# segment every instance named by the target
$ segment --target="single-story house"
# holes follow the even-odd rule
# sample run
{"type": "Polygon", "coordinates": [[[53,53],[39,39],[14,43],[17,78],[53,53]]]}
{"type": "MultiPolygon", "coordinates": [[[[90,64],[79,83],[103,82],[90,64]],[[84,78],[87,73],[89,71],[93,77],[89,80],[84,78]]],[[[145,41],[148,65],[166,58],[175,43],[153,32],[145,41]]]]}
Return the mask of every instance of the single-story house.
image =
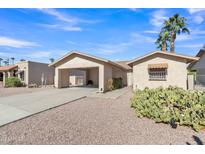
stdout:
{"type": "Polygon", "coordinates": [[[5,78],[10,77],[16,76],[15,75],[15,74],[17,70],[17,65],[11,65],[7,66],[0,66],[0,82],[2,83],[3,82],[4,84],[5,78]]]}
{"type": "Polygon", "coordinates": [[[196,71],[196,78],[197,84],[204,85],[205,85],[205,49],[201,49],[197,54],[196,57],[197,57],[201,58],[197,61],[192,62],[188,67],[189,70],[196,71]]]}
{"type": "Polygon", "coordinates": [[[0,68],[0,82],[3,82],[5,86],[5,78],[12,77],[17,77],[27,86],[31,84],[42,85],[52,85],[54,82],[54,68],[52,67],[48,67],[48,64],[38,62],[26,61],[21,61],[15,64],[16,65],[2,66],[0,68]]]}
{"type": "Polygon", "coordinates": [[[130,67],[125,63],[127,62],[114,62],[106,59],[100,58],[90,55],[76,51],[74,51],[67,54],[58,60],[57,60],[49,65],[50,66],[55,68],[55,71],[54,84],[56,88],[61,88],[73,86],[86,86],[90,84],[95,87],[98,87],[99,91],[100,92],[104,92],[108,90],[108,80],[114,78],[122,78],[122,81],[124,86],[131,85],[130,83],[132,79],[131,75],[130,74],[131,67],[130,67]]]}
{"type": "Polygon", "coordinates": [[[137,58],[127,63],[128,65],[132,67],[133,75],[133,89],[143,89],[146,87],[153,88],[160,87],[158,86],[166,87],[170,85],[175,86],[181,87],[185,89],[187,89],[187,64],[197,60],[200,58],[196,57],[187,56],[179,54],[160,51],[157,51],[153,52],[137,58]]]}
{"type": "Polygon", "coordinates": [[[106,92],[107,88],[108,79],[122,77],[124,86],[133,86],[133,89],[143,89],[146,87],[155,88],[160,86],[165,87],[169,86],[169,85],[181,87],[187,90],[187,64],[196,61],[200,58],[196,57],[188,56],[179,54],[159,51],[156,51],[135,59],[130,61],[112,61],[83,53],[74,51],[67,54],[58,60],[54,62],[49,65],[55,68],[54,84],[56,88],[61,88],[75,86],[87,86],[91,82],[93,86],[98,87],[100,92],[106,92]]]}

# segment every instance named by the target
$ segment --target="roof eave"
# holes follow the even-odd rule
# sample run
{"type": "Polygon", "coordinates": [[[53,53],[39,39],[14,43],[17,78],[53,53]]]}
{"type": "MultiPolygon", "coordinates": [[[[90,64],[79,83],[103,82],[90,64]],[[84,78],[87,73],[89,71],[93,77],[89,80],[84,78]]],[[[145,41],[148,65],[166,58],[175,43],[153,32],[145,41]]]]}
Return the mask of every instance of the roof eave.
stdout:
{"type": "Polygon", "coordinates": [[[68,53],[61,58],[48,65],[49,67],[54,66],[56,65],[54,64],[56,64],[67,57],[73,54],[76,54],[91,58],[101,61],[105,62],[109,62],[109,60],[104,59],[100,58],[87,54],[82,53],[77,51],[72,51],[68,53]]]}
{"type": "Polygon", "coordinates": [[[175,55],[171,53],[165,53],[161,51],[156,51],[151,53],[150,53],[146,55],[133,60],[127,63],[129,66],[132,66],[133,63],[140,60],[150,56],[158,53],[168,55],[177,57],[187,59],[187,63],[189,63],[193,61],[198,61],[199,59],[199,57],[194,57],[179,55],[175,54],[175,55]]]}

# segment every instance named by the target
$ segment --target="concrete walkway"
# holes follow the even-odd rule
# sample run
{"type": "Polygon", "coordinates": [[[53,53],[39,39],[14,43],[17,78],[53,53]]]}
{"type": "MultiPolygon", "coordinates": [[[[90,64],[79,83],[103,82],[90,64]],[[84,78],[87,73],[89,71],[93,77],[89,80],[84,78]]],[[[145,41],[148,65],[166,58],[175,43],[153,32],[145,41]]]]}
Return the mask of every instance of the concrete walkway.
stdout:
{"type": "Polygon", "coordinates": [[[92,93],[94,93],[99,89],[93,88],[67,88],[63,89],[49,89],[45,91],[41,91],[37,92],[24,94],[9,96],[0,98],[0,126],[4,125],[11,122],[21,119],[40,112],[56,107],[69,102],[75,101],[75,100],[83,98],[92,93]]]}
{"type": "Polygon", "coordinates": [[[128,92],[129,90],[130,92],[132,88],[130,87],[123,87],[125,88],[118,89],[104,93],[91,93],[87,96],[90,97],[102,98],[111,99],[116,99],[121,96],[128,92]]]}

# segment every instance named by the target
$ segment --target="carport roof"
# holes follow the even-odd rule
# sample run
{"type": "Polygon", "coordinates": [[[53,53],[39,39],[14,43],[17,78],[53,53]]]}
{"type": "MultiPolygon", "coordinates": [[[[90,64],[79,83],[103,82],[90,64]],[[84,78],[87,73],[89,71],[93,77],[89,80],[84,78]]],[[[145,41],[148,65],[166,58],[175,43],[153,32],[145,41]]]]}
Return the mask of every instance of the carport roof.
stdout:
{"type": "Polygon", "coordinates": [[[0,66],[0,71],[8,71],[14,69],[18,67],[17,65],[10,65],[8,66],[0,66]]]}
{"type": "Polygon", "coordinates": [[[123,65],[120,65],[117,63],[106,59],[97,57],[92,55],[87,54],[77,51],[72,51],[68,53],[62,57],[50,64],[48,65],[50,66],[54,66],[61,61],[66,58],[72,55],[73,54],[81,55],[87,57],[97,60],[103,62],[108,63],[122,69],[127,70],[127,68],[122,66],[123,65]]]}

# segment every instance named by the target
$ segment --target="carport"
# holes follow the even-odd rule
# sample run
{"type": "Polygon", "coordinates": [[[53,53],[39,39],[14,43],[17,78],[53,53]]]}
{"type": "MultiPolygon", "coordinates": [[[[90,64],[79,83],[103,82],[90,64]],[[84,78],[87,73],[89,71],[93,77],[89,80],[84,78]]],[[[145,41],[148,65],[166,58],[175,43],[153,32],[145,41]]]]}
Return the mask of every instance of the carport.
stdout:
{"type": "Polygon", "coordinates": [[[107,90],[107,85],[108,79],[110,79],[113,77],[121,77],[126,81],[127,81],[126,76],[127,70],[120,65],[114,62],[105,59],[99,58],[86,54],[78,52],[70,52],[58,60],[48,65],[55,68],[55,74],[54,83],[56,88],[63,88],[76,86],[93,87],[98,87],[99,91],[99,92],[103,92],[107,90]]]}
{"type": "Polygon", "coordinates": [[[76,68],[60,69],[58,70],[59,72],[58,80],[59,84],[58,86],[62,88],[65,87],[93,87],[98,88],[99,86],[99,67],[89,67],[85,68],[76,68]]]}
{"type": "Polygon", "coordinates": [[[4,87],[5,86],[5,82],[6,78],[16,76],[16,72],[18,68],[18,66],[16,65],[11,65],[7,66],[0,66],[0,87],[4,87]]]}

